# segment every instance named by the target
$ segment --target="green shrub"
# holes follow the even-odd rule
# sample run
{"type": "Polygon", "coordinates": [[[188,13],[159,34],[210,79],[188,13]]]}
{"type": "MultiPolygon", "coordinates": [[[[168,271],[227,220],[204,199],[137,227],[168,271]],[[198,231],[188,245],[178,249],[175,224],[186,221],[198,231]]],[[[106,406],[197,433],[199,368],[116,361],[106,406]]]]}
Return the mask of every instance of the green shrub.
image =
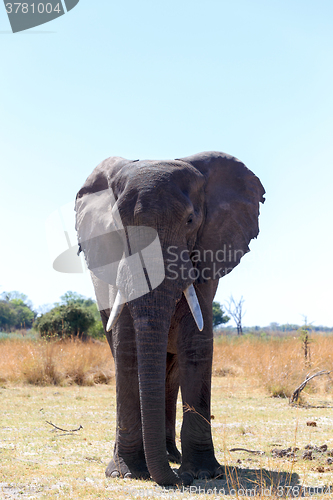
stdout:
{"type": "Polygon", "coordinates": [[[95,321],[95,323],[90,327],[88,332],[89,336],[95,339],[101,339],[101,340],[105,338],[105,334],[102,322],[100,319],[99,321],[95,321]]]}
{"type": "Polygon", "coordinates": [[[54,308],[50,311],[37,318],[35,325],[36,330],[39,331],[42,337],[52,337],[56,336],[64,338],[74,336],[72,337],[86,338],[89,328],[96,322],[91,312],[86,308],[74,303],[70,303],[67,305],[61,305],[54,308]]]}

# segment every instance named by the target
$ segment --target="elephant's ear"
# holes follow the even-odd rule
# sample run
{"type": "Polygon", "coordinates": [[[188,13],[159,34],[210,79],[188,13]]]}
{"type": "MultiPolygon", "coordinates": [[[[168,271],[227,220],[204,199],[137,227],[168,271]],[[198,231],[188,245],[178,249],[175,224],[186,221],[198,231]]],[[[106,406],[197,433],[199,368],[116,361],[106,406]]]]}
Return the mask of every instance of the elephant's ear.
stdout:
{"type": "Polygon", "coordinates": [[[110,181],[117,172],[125,165],[132,162],[131,160],[128,160],[121,157],[110,157],[100,163],[93,171],[87,179],[80,190],[77,194],[76,200],[81,198],[87,194],[92,194],[109,188],[110,181]]]}
{"type": "Polygon", "coordinates": [[[258,220],[259,212],[259,202],[264,203],[264,197],[265,191],[260,181],[244,164],[234,157],[218,152],[203,152],[180,160],[190,163],[206,177],[205,194],[205,207],[206,213],[205,220],[199,232],[192,256],[193,263],[197,262],[196,267],[200,270],[199,281],[204,281],[208,279],[217,279],[228,273],[239,263],[242,256],[249,251],[249,244],[252,238],[256,238],[259,232],[258,220]]]}
{"type": "MultiPolygon", "coordinates": [[[[76,214],[76,227],[80,251],[83,250],[88,268],[92,271],[98,274],[98,269],[111,263],[119,257],[120,259],[123,251],[122,245],[117,234],[117,230],[122,229],[122,225],[118,211],[115,197],[110,185],[114,176],[117,174],[122,167],[132,162],[120,157],[112,157],[105,160],[99,165],[93,171],[77,194],[75,206],[76,214]]],[[[105,277],[105,281],[110,282],[109,277],[105,277]]]]}

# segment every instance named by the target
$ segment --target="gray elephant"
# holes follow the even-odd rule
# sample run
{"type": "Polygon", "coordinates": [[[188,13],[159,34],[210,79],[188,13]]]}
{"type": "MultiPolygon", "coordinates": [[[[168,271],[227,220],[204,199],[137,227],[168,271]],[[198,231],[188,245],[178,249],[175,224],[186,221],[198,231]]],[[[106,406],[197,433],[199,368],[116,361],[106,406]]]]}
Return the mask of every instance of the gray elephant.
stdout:
{"type": "Polygon", "coordinates": [[[210,423],[212,355],[213,351],[212,303],[220,278],[231,271],[249,249],[248,243],[258,235],[259,202],[264,202],[264,189],[258,178],[236,158],[219,152],[205,152],[188,157],[167,161],[132,161],[115,156],[102,162],[87,179],[76,198],[76,226],[79,244],[90,270],[103,323],[115,362],[116,374],[117,409],[116,437],[113,457],[106,470],[106,475],[116,477],[151,478],[160,485],[191,484],[192,480],[221,476],[222,468],[215,458],[210,423]],[[176,400],[180,386],[184,408],[181,436],[181,456],[175,445],[176,400]],[[177,473],[170,468],[169,460],[182,463],[177,473]]]}

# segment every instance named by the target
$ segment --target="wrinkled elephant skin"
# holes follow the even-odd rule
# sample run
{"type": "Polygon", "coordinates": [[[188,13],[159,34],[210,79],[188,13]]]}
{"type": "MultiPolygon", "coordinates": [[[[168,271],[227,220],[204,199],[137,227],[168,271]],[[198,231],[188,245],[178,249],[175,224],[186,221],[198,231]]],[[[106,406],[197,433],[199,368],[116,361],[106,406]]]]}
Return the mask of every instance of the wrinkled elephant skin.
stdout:
{"type": "Polygon", "coordinates": [[[131,161],[116,156],[105,160],[91,174],[77,195],[76,204],[76,225],[80,247],[83,251],[90,270],[103,323],[115,362],[116,374],[117,408],[116,438],[113,457],[106,470],[106,476],[116,477],[151,478],[160,485],[189,484],[196,478],[202,479],[221,475],[222,468],[215,458],[210,425],[211,381],[213,346],[212,303],[220,278],[231,271],[249,250],[248,245],[258,234],[259,205],[265,192],[258,178],[236,158],[219,152],[205,152],[185,158],[167,161],[131,161]],[[175,442],[176,404],[179,386],[184,407],[181,435],[181,455],[175,442]],[[170,468],[169,461],[182,463],[177,474],[170,468]]]}

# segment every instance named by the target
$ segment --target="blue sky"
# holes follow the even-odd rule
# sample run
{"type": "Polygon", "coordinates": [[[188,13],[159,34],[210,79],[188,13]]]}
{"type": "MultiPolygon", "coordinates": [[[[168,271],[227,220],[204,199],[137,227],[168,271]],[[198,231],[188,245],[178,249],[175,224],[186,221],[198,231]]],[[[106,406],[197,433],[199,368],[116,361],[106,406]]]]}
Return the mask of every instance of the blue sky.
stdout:
{"type": "Polygon", "coordinates": [[[162,159],[182,157],[202,151],[219,150],[236,156],[259,176],[267,192],[267,201],[261,210],[259,238],[251,243],[251,251],[234,271],[220,282],[216,299],[223,303],[232,293],[236,299],[244,296],[246,313],[244,320],[245,325],[265,325],[275,321],[279,323],[301,323],[304,315],[316,325],[333,326],[331,251],[333,247],[332,227],[333,143],[332,139],[333,105],[333,3],[329,0],[308,1],[210,0],[203,2],[185,0],[164,2],[128,0],[124,2],[80,0],[79,4],[67,14],[47,24],[22,33],[12,34],[4,7],[0,7],[1,78],[0,82],[1,172],[0,199],[0,291],[18,290],[28,295],[35,306],[54,302],[67,290],[91,294],[86,276],[56,273],[52,268],[45,235],[45,221],[52,212],[71,201],[92,169],[104,158],[115,155],[131,159],[162,159]]]}

